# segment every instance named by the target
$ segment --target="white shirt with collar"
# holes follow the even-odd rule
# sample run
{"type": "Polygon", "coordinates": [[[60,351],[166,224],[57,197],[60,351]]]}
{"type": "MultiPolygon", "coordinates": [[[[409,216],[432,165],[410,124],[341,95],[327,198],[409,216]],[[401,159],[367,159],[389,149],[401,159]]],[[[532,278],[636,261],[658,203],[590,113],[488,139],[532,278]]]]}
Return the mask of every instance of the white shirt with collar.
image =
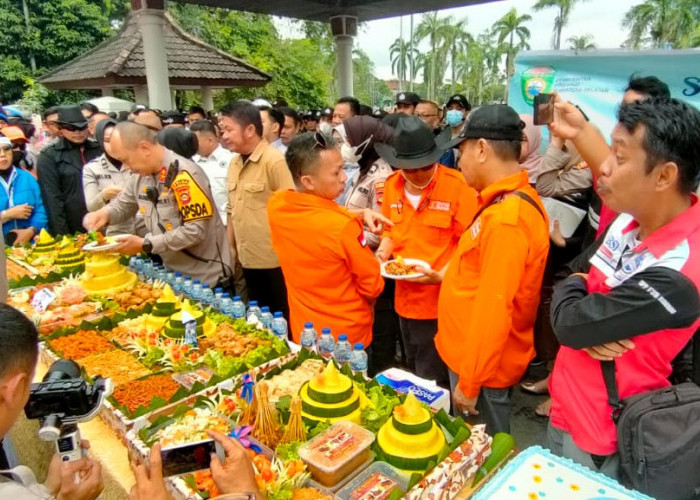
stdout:
{"type": "Polygon", "coordinates": [[[201,167],[209,180],[214,201],[225,225],[227,222],[227,212],[228,196],[227,179],[230,163],[238,154],[230,151],[219,145],[207,158],[197,154],[193,156],[192,160],[201,167]]]}
{"type": "Polygon", "coordinates": [[[288,148],[286,145],[284,145],[281,138],[278,138],[277,140],[271,143],[272,146],[278,150],[284,155],[286,152],[288,148]]]}

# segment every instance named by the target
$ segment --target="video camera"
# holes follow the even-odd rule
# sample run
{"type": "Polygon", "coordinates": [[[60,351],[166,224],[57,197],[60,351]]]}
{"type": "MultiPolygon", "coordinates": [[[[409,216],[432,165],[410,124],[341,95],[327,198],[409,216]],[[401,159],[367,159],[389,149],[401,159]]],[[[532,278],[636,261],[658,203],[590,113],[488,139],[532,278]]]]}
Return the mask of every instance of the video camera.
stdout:
{"type": "Polygon", "coordinates": [[[78,364],[71,360],[58,360],[52,364],[41,382],[32,384],[29,399],[25,408],[27,419],[41,419],[41,426],[38,433],[41,440],[55,442],[56,449],[63,461],[73,461],[82,458],[79,431],[76,423],[91,420],[99,413],[103,400],[112,393],[113,387],[111,379],[105,379],[99,376],[95,377],[93,384],[89,384],[82,378],[78,364]]]}

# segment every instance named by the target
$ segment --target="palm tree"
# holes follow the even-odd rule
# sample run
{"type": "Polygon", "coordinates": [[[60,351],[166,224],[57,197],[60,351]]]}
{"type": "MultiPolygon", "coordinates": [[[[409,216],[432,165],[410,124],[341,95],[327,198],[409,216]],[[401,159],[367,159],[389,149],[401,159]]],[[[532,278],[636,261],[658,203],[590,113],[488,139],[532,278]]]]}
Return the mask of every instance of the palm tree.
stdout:
{"type": "MultiPolygon", "coordinates": [[[[508,41],[505,47],[506,59],[506,73],[508,81],[514,72],[514,60],[515,56],[520,49],[530,49],[528,41],[530,37],[530,31],[524,24],[532,19],[529,14],[518,15],[517,9],[513,8],[493,25],[493,30],[497,38],[498,43],[501,44],[507,39],[508,41]],[[516,46],[515,39],[516,35],[519,41],[516,46]]],[[[506,83],[506,100],[507,98],[507,87],[508,83],[506,83]]]]}
{"type": "Polygon", "coordinates": [[[583,51],[597,48],[593,40],[593,36],[587,33],[586,35],[570,37],[567,41],[569,42],[571,50],[583,51]]]}
{"type": "Polygon", "coordinates": [[[472,37],[466,30],[467,18],[450,25],[444,31],[443,37],[444,43],[444,48],[448,51],[451,70],[451,94],[455,94],[456,72],[455,64],[457,56],[468,49],[469,44],[473,41],[472,37]]]}
{"type": "Polygon", "coordinates": [[[646,0],[642,3],[634,6],[629,9],[623,18],[622,27],[629,30],[629,36],[626,45],[632,48],[639,48],[643,45],[650,45],[655,48],[662,48],[668,45],[675,47],[682,45],[682,40],[690,35],[696,27],[698,22],[693,15],[693,2],[688,0],[646,0]]]}
{"type": "Polygon", "coordinates": [[[445,27],[451,24],[451,17],[439,18],[437,10],[424,15],[421,21],[416,28],[414,35],[416,43],[428,38],[431,47],[429,63],[430,68],[429,75],[429,79],[424,77],[428,83],[428,99],[434,99],[437,87],[437,71],[440,55],[438,50],[443,37],[445,27]]]}
{"type": "Polygon", "coordinates": [[[538,0],[536,4],[532,7],[535,11],[539,11],[553,7],[559,9],[554,21],[554,29],[552,39],[552,45],[555,50],[559,50],[561,43],[561,34],[562,30],[568,23],[570,14],[574,6],[579,0],[538,0]]]}
{"type": "Polygon", "coordinates": [[[407,80],[407,74],[409,70],[411,59],[415,60],[418,52],[416,48],[412,46],[409,40],[405,40],[398,37],[390,47],[390,55],[392,67],[392,74],[396,74],[399,80],[399,86],[400,90],[404,90],[404,84],[407,80]]]}

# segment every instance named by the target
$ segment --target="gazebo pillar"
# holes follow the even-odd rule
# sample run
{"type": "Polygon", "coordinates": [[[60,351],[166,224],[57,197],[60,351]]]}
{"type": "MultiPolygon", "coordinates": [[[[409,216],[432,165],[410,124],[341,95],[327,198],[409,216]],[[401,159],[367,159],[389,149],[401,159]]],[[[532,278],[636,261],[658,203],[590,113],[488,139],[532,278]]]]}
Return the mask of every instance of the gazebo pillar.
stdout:
{"type": "Polygon", "coordinates": [[[148,90],[146,86],[139,85],[133,87],[135,100],[135,103],[144,105],[148,106],[149,103],[148,98],[148,90]]]}
{"type": "Polygon", "coordinates": [[[339,96],[353,96],[353,68],[352,53],[354,37],[357,35],[357,25],[358,21],[357,17],[349,16],[336,16],[330,18],[330,22],[338,60],[338,68],[337,73],[339,96]]]}
{"type": "Polygon", "coordinates": [[[106,96],[113,97],[114,95],[114,89],[111,87],[102,87],[101,90],[102,96],[106,96]]]}
{"type": "Polygon", "coordinates": [[[138,25],[142,36],[149,101],[149,107],[164,110],[170,109],[170,89],[168,75],[168,67],[164,31],[164,0],[132,0],[132,9],[138,14],[138,25]]]}
{"type": "Polygon", "coordinates": [[[210,111],[214,110],[213,96],[211,87],[207,86],[202,86],[201,89],[203,107],[205,111],[210,111]]]}

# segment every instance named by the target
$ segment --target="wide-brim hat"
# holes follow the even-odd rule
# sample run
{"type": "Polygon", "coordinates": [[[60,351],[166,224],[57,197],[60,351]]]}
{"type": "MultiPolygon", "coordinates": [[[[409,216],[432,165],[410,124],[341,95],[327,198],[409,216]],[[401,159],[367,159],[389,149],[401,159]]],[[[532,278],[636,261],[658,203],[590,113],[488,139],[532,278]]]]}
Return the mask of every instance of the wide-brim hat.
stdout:
{"type": "Polygon", "coordinates": [[[399,120],[395,128],[393,144],[379,143],[375,144],[375,149],[382,159],[393,167],[407,170],[423,168],[437,162],[444,153],[446,148],[437,142],[433,132],[416,116],[406,116],[399,120]]]}
{"type": "Polygon", "coordinates": [[[20,127],[16,126],[8,126],[3,128],[0,132],[7,137],[13,142],[22,141],[26,143],[28,141],[24,133],[20,127]]]}
{"type": "Polygon", "coordinates": [[[88,123],[81,110],[78,105],[66,105],[64,106],[59,106],[58,111],[58,117],[56,121],[59,125],[71,125],[79,128],[83,128],[87,127],[88,123]]]}

